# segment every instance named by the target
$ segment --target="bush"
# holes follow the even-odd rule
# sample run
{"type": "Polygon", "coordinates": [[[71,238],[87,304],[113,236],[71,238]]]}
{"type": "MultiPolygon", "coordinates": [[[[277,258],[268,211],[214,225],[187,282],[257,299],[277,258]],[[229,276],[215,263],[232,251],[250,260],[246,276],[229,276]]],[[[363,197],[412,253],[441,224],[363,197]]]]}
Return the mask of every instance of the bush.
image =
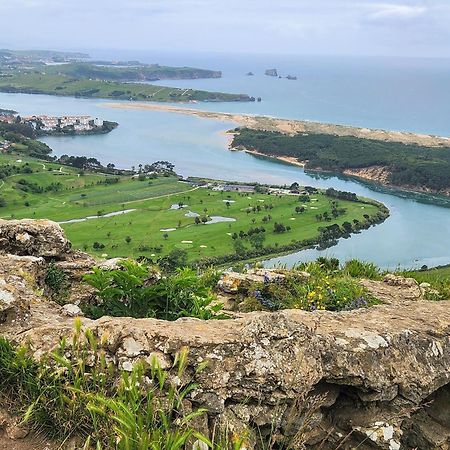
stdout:
{"type": "Polygon", "coordinates": [[[203,279],[190,269],[178,269],[175,274],[156,280],[147,266],[134,262],[122,261],[122,270],[102,270],[94,267],[94,273],[85,276],[85,280],[95,288],[97,297],[100,301],[95,305],[84,305],[83,309],[86,315],[93,318],[98,318],[104,315],[108,315],[117,317],[126,316],[137,318],[150,317],[167,320],[175,320],[181,317],[194,317],[203,319],[226,318],[220,312],[222,308],[221,303],[214,303],[215,299],[208,284],[212,278],[203,279]]]}
{"type": "Polygon", "coordinates": [[[381,279],[382,274],[379,268],[375,264],[354,259],[353,259],[346,262],[343,268],[344,273],[351,277],[356,278],[363,278],[377,280],[381,279]]]}
{"type": "Polygon", "coordinates": [[[51,289],[52,296],[61,294],[63,290],[67,284],[67,277],[65,273],[61,269],[57,268],[54,262],[50,262],[46,275],[45,280],[46,285],[51,289]]]}
{"type": "Polygon", "coordinates": [[[277,280],[260,283],[252,283],[242,288],[239,309],[244,311],[259,310],[302,309],[310,311],[319,310],[342,311],[369,306],[378,302],[358,281],[339,270],[338,261],[334,259],[320,261],[304,264],[297,269],[284,273],[284,277],[277,280]],[[303,271],[309,272],[309,277],[304,276],[303,271]]]}

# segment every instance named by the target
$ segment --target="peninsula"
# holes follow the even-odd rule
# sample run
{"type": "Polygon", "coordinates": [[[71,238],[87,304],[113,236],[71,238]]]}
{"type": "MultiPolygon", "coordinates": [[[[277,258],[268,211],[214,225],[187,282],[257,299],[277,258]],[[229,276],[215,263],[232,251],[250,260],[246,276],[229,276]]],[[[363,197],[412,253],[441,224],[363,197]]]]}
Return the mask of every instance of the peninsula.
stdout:
{"type": "Polygon", "coordinates": [[[12,110],[10,114],[0,114],[0,131],[4,131],[24,133],[28,129],[27,135],[31,137],[35,137],[53,135],[74,135],[103,134],[108,133],[117,127],[118,123],[88,116],[63,116],[59,117],[44,115],[35,115],[22,117],[12,110]]]}
{"type": "Polygon", "coordinates": [[[135,103],[131,104],[112,104],[103,105],[113,108],[151,109],[193,115],[200,117],[237,123],[240,127],[230,131],[230,148],[264,156],[271,157],[312,170],[332,172],[353,176],[388,186],[428,193],[450,194],[450,138],[406,132],[382,130],[269,117],[205,111],[183,107],[135,103]]]}
{"type": "Polygon", "coordinates": [[[110,98],[115,99],[166,102],[225,101],[255,101],[255,97],[245,94],[234,94],[152,85],[148,83],[160,80],[196,79],[201,78],[221,78],[221,71],[188,67],[174,67],[155,64],[145,64],[138,61],[113,62],[107,61],[88,61],[88,55],[75,53],[41,52],[16,52],[5,50],[0,52],[0,92],[82,97],[83,98],[110,98]]]}

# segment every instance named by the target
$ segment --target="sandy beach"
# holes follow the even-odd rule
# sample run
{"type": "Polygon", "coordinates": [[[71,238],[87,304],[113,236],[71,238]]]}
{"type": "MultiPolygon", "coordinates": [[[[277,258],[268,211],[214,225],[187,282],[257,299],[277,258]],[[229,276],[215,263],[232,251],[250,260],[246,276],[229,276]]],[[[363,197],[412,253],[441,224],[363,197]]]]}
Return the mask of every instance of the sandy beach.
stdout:
{"type": "Polygon", "coordinates": [[[331,134],[341,136],[352,136],[361,138],[395,142],[400,142],[406,144],[415,144],[430,147],[450,147],[450,138],[430,135],[406,132],[364,128],[316,122],[285,119],[281,119],[268,116],[245,115],[221,112],[212,112],[170,105],[138,102],[132,103],[103,103],[99,106],[120,109],[135,109],[159,111],[190,115],[199,117],[227,122],[234,122],[237,126],[246,127],[259,130],[276,131],[287,134],[305,133],[320,134],[331,134]]]}

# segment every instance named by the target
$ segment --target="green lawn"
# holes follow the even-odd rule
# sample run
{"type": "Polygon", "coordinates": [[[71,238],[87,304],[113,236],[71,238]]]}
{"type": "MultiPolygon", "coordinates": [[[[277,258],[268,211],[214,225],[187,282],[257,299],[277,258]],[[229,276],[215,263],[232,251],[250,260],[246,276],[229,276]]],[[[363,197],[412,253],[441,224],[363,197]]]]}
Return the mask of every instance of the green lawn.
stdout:
{"type": "Polygon", "coordinates": [[[73,168],[36,160],[22,156],[0,155],[0,165],[12,163],[23,168],[27,162],[33,173],[12,175],[3,180],[0,190],[0,195],[6,202],[6,206],[0,208],[0,217],[5,218],[47,218],[58,222],[100,215],[97,219],[62,225],[74,246],[98,255],[106,253],[109,257],[166,254],[175,248],[186,248],[189,260],[232,253],[234,252],[232,233],[246,232],[253,227],[262,227],[266,229],[264,246],[276,244],[281,247],[297,240],[302,240],[319,236],[318,228],[336,223],[342,225],[345,221],[352,222],[354,218],[364,222],[363,214],[374,215],[379,211],[376,205],[339,200],[339,208],[345,208],[345,214],[329,222],[317,222],[316,215],[331,211],[330,199],[321,192],[312,195],[305,212],[297,214],[294,207],[301,206],[297,195],[249,194],[231,193],[196,187],[172,177],[160,177],[156,179],[141,181],[128,177],[120,177],[120,182],[115,184],[97,184],[112,177],[104,174],[86,173],[81,175],[73,168]],[[44,188],[54,183],[61,183],[60,190],[40,193],[23,192],[19,181],[24,179],[44,188]],[[236,219],[236,221],[210,224],[195,224],[195,218],[185,216],[190,211],[206,216],[219,216],[236,219]],[[282,233],[275,233],[273,229],[275,221],[290,226],[292,230],[282,233]],[[131,209],[136,211],[112,217],[100,217],[105,214],[131,209]],[[181,209],[171,209],[171,205],[180,203],[188,206],[181,209]],[[260,206],[261,211],[248,213],[247,208],[260,206]],[[104,248],[93,250],[94,241],[103,244],[104,248]],[[263,216],[272,216],[270,221],[263,223],[263,216]],[[166,233],[163,229],[175,229],[166,233]],[[125,242],[129,235],[131,242],[125,242]]]}
{"type": "Polygon", "coordinates": [[[433,284],[434,283],[446,282],[450,282],[450,266],[443,266],[445,267],[434,268],[426,270],[409,271],[405,272],[405,276],[409,276],[414,278],[420,283],[424,282],[433,284]]]}
{"type": "Polygon", "coordinates": [[[162,86],[139,83],[128,83],[70,77],[62,75],[46,74],[36,71],[25,73],[16,73],[12,77],[0,78],[0,92],[14,92],[55,95],[62,96],[76,96],[90,98],[103,98],[121,100],[130,100],[164,102],[209,101],[247,101],[251,99],[246,95],[222,93],[162,86]]]}

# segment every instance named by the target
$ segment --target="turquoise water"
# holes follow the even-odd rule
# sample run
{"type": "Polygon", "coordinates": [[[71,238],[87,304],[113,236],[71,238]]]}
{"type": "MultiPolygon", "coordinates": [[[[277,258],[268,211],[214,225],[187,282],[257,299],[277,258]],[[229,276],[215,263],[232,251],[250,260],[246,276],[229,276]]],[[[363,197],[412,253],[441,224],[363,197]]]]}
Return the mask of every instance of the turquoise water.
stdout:
{"type": "MultiPolygon", "coordinates": [[[[440,197],[409,195],[378,188],[344,177],[311,175],[296,167],[238,152],[226,151],[227,138],[221,133],[235,124],[157,111],[112,109],[104,106],[105,101],[12,94],[0,94],[0,107],[16,109],[22,114],[86,114],[119,122],[120,126],[109,135],[70,137],[49,137],[44,139],[54,150],[55,154],[81,154],[99,158],[103,163],[112,162],[121,167],[148,163],[161,159],[172,161],[180,174],[242,181],[284,184],[295,182],[320,187],[331,186],[376,199],[386,204],[391,211],[391,216],[385,223],[341,241],[337,246],[322,252],[310,250],[271,260],[270,264],[281,262],[291,265],[298,261],[312,259],[320,255],[335,256],[343,260],[355,257],[373,261],[384,267],[416,267],[425,264],[431,266],[450,263],[450,201],[440,197]]],[[[164,84],[212,89],[231,92],[239,91],[262,96],[264,102],[252,104],[199,104],[194,106],[202,109],[267,114],[275,116],[449,135],[450,103],[450,65],[447,61],[421,60],[356,62],[344,64],[340,61],[309,58],[305,61],[285,62],[255,58],[236,61],[210,58],[189,62],[174,56],[172,60],[158,60],[162,63],[199,65],[224,70],[224,79],[176,81],[164,84]],[[282,73],[300,76],[297,82],[261,76],[265,68],[278,67],[282,73]],[[254,71],[255,77],[244,76],[247,71],[254,71]]]]}

